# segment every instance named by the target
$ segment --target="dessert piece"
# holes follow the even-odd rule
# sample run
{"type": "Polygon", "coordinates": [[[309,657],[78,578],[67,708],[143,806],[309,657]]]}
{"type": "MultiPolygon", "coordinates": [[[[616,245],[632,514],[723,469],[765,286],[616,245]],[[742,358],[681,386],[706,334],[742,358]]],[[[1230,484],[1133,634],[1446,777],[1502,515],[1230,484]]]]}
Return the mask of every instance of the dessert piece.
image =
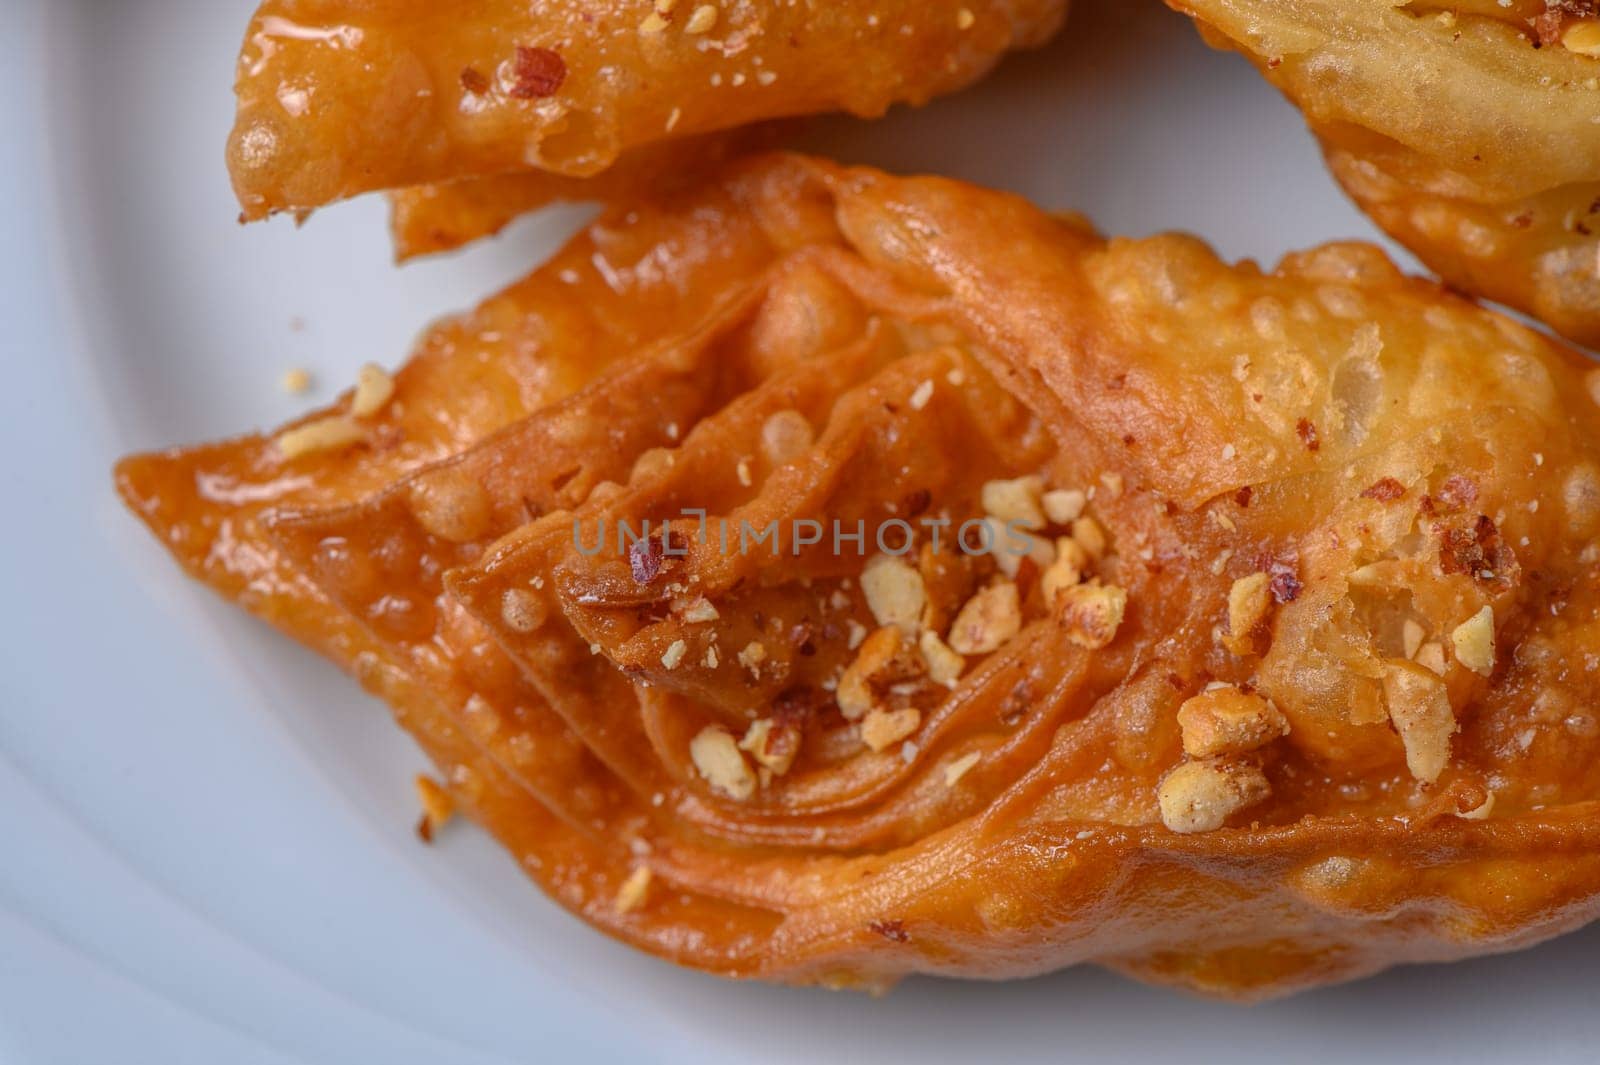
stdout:
{"type": "Polygon", "coordinates": [[[1187,236],[1111,241],[1001,193],[778,154],[736,164],[712,184],[657,205],[615,209],[529,280],[432,339],[393,381],[373,372],[334,410],[273,437],[127,460],[118,474],[125,497],[195,573],[360,675],[431,754],[453,805],[483,823],[551,895],[601,929],[671,960],[727,975],[879,988],[912,971],[1002,979],[1086,961],[1225,997],[1259,998],[1415,962],[1514,948],[1575,927],[1600,912],[1600,723],[1595,719],[1600,455],[1595,373],[1571,351],[1425,281],[1404,277],[1373,247],[1344,243],[1289,257],[1274,271],[1225,263],[1187,236]]]}
{"type": "Polygon", "coordinates": [[[835,111],[873,117],[896,103],[918,104],[977,80],[1008,50],[1040,44],[1056,31],[1065,15],[1066,0],[887,0],[871,3],[819,4],[750,0],[728,3],[681,0],[561,0],[552,3],[488,0],[464,6],[421,0],[269,0],[258,9],[246,34],[237,71],[238,112],[227,155],[245,220],[281,211],[304,211],[364,192],[493,177],[532,169],[575,178],[597,175],[632,149],[773,119],[835,111]]]}
{"type": "Polygon", "coordinates": [[[1195,17],[1208,41],[1241,52],[1306,115],[1336,177],[1358,205],[1455,288],[1509,304],[1583,344],[1600,347],[1600,6],[1593,0],[1478,0],[1450,4],[1383,0],[1315,0],[1286,4],[1263,0],[1169,0],[1172,6],[1195,17]]]}

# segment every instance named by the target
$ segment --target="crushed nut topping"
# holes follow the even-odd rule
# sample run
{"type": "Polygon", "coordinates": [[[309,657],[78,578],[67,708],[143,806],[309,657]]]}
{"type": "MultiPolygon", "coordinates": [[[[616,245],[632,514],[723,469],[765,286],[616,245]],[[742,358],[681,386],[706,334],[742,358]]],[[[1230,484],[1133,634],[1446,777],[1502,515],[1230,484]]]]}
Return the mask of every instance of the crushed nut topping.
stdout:
{"type": "Polygon", "coordinates": [[[1179,707],[1178,718],[1184,752],[1194,758],[1204,758],[1222,754],[1238,754],[1255,750],[1289,733],[1289,722],[1273,704],[1259,695],[1245,692],[1234,686],[1225,686],[1205,691],[1187,700],[1179,707]]]}
{"type": "Polygon", "coordinates": [[[931,400],[934,393],[935,386],[933,381],[925,380],[915,389],[909,398],[909,403],[913,411],[922,411],[931,400]]]}
{"type": "Polygon", "coordinates": [[[952,650],[961,655],[978,655],[991,653],[1020,631],[1022,621],[1017,585],[1005,579],[981,589],[966,602],[958,613],[950,631],[948,642],[952,650]]]}
{"type": "Polygon", "coordinates": [[[1042,480],[1038,476],[1031,475],[1008,480],[990,480],[981,487],[981,504],[986,513],[1005,522],[1013,523],[1022,528],[1036,530],[1046,525],[1045,513],[1041,510],[1042,480]]]}
{"type": "Polygon", "coordinates": [[[1072,522],[1070,528],[1071,537],[1078,542],[1091,559],[1097,562],[1102,559],[1108,548],[1108,540],[1101,526],[1092,517],[1080,517],[1072,522]]]}
{"type": "Polygon", "coordinates": [[[1450,632],[1456,660],[1466,668],[1484,676],[1492,674],[1495,661],[1495,644],[1494,617],[1492,608],[1486,605],[1474,615],[1450,632]]]}
{"type": "Polygon", "coordinates": [[[1090,558],[1079,542],[1069,536],[1056,539],[1056,558],[1043,572],[1040,579],[1040,586],[1046,603],[1053,605],[1062,591],[1080,583],[1087,575],[1090,565],[1090,558]]]}
{"type": "Polygon", "coordinates": [[[285,431],[278,436],[276,442],[278,450],[287,461],[313,454],[341,450],[363,440],[366,431],[350,417],[343,415],[332,415],[315,420],[285,431]]]}
{"type": "Polygon", "coordinates": [[[1169,772],[1158,785],[1157,796],[1163,824],[1172,831],[1184,834],[1213,831],[1222,827],[1229,816],[1271,796],[1270,784],[1260,768],[1250,762],[1230,762],[1220,759],[1184,762],[1169,772]]]}
{"type": "Polygon", "coordinates": [[[649,866],[641,865],[634,869],[618,890],[615,899],[615,907],[618,913],[625,914],[632,912],[642,906],[647,897],[652,879],[652,872],[649,866]]]}
{"type": "Polygon", "coordinates": [[[981,757],[980,752],[971,752],[946,766],[944,770],[944,784],[947,788],[952,787],[970,770],[977,764],[981,757]]]}
{"type": "Polygon", "coordinates": [[[799,752],[801,737],[799,729],[792,725],[769,717],[753,721],[739,745],[741,749],[750,753],[759,765],[777,776],[781,776],[788,772],[799,752]]]}
{"type": "Polygon", "coordinates": [[[965,668],[965,658],[954,650],[935,631],[924,631],[920,636],[919,649],[927,665],[929,678],[934,682],[954,689],[965,668]]]}
{"type": "Polygon", "coordinates": [[[540,627],[545,619],[545,613],[542,601],[531,593],[522,589],[513,588],[505,590],[501,600],[501,617],[508,628],[517,633],[528,634],[540,627]]]}
{"type": "Polygon", "coordinates": [[[662,655],[660,660],[663,667],[668,670],[672,670],[676,668],[687,654],[688,647],[686,641],[681,638],[672,643],[662,655]]]}
{"type": "Polygon", "coordinates": [[[1127,598],[1125,590],[1115,585],[1104,585],[1096,581],[1067,588],[1058,596],[1055,608],[1057,620],[1066,628],[1069,639],[1078,646],[1093,650],[1104,647],[1111,643],[1124,617],[1127,598]]]}
{"type": "Polygon", "coordinates": [[[755,788],[755,779],[739,750],[739,746],[730,733],[716,726],[708,726],[700,731],[691,741],[690,754],[692,762],[700,774],[712,788],[736,800],[748,800],[755,788]]]}
{"type": "Polygon", "coordinates": [[[1254,653],[1254,634],[1265,621],[1273,605],[1269,573],[1256,572],[1235,581],[1230,588],[1228,599],[1228,631],[1220,641],[1233,654],[1243,656],[1254,653]]]}
{"type": "Polygon", "coordinates": [[[1439,676],[1443,676],[1448,668],[1442,644],[1430,641],[1420,646],[1413,658],[1416,663],[1439,676]]]}
{"type": "Polygon", "coordinates": [[[1070,489],[1058,489],[1045,492],[1041,497],[1041,503],[1045,513],[1052,524],[1066,526],[1082,516],[1087,503],[1086,493],[1080,490],[1070,489]]]}
{"type": "Polygon", "coordinates": [[[768,653],[764,644],[759,641],[751,641],[737,653],[737,660],[742,667],[754,673],[758,672],[761,665],[768,658],[768,653]]]}
{"type": "Polygon", "coordinates": [[[1450,739],[1457,727],[1446,688],[1437,676],[1415,665],[1394,663],[1385,667],[1383,682],[1384,695],[1390,718],[1403,743],[1408,770],[1415,779],[1428,783],[1435,782],[1448,763],[1450,755],[1450,739]]]}
{"type": "Polygon", "coordinates": [[[922,665],[902,630],[895,625],[886,625],[871,634],[862,644],[857,656],[841,674],[835,692],[836,701],[843,716],[850,720],[857,720],[877,703],[877,690],[920,675],[922,665]]]}
{"type": "Polygon", "coordinates": [[[1409,660],[1414,660],[1422,644],[1426,634],[1424,627],[1414,619],[1406,618],[1402,625],[1402,648],[1403,656],[1409,660]]]}
{"type": "Polygon", "coordinates": [[[360,368],[357,375],[357,382],[351,403],[350,413],[357,418],[369,418],[381,411],[390,402],[396,389],[394,378],[381,367],[373,363],[367,363],[360,368]]]}
{"type": "Polygon", "coordinates": [[[868,562],[859,580],[869,609],[879,625],[896,625],[909,634],[917,630],[927,597],[923,578],[918,570],[899,557],[879,554],[868,562]]]}
{"type": "Polygon", "coordinates": [[[677,614],[682,621],[689,623],[705,623],[715,621],[721,618],[716,606],[703,596],[687,602],[677,614]]]}
{"type": "Polygon", "coordinates": [[[921,712],[912,706],[892,711],[875,708],[868,712],[862,720],[860,726],[861,738],[872,751],[880,752],[914,733],[921,725],[921,712]]]}
{"type": "Polygon", "coordinates": [[[311,375],[305,368],[295,367],[285,371],[280,382],[282,389],[287,393],[294,395],[302,394],[309,390],[311,383],[311,375]]]}
{"type": "Polygon", "coordinates": [[[691,34],[701,34],[706,33],[713,29],[717,23],[719,15],[718,7],[708,4],[704,4],[695,8],[685,26],[685,32],[691,34]]]}
{"type": "Polygon", "coordinates": [[[425,842],[431,842],[436,832],[452,818],[455,808],[454,800],[442,786],[430,777],[418,774],[413,782],[422,810],[422,815],[416,827],[417,834],[425,842]]]}

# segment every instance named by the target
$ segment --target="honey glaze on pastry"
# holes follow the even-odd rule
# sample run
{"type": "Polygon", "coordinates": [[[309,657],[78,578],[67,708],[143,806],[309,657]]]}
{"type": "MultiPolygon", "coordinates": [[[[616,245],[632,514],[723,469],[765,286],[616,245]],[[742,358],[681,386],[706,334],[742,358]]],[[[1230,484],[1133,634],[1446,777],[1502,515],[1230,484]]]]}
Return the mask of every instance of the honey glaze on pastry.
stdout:
{"type": "Polygon", "coordinates": [[[281,211],[304,211],[363,192],[449,182],[534,170],[581,179],[602,172],[630,149],[778,118],[839,111],[875,118],[896,103],[918,104],[979,79],[1009,50],[1041,44],[1061,26],[1067,0],[876,0],[870,3],[794,3],[787,0],[482,0],[467,6],[424,0],[266,0],[247,29],[236,73],[237,115],[227,154],[236,192],[247,221],[281,211]]]}
{"type": "Polygon", "coordinates": [[[311,420],[346,429],[326,446],[284,454],[282,434],[125,461],[122,493],[192,572],[357,673],[434,757],[455,805],[491,829],[546,891],[602,930],[671,960],[727,975],[878,988],[912,971],[1004,979],[1089,961],[1219,996],[1257,998],[1362,975],[1398,962],[1441,960],[1529,944],[1586,922],[1600,909],[1600,723],[1595,716],[1600,410],[1583,360],[1532,332],[1398,271],[1374,248],[1347,243],[1288,257],[1274,272],[1226,264],[1186,236],[1111,242],[1008,196],[959,184],[770,155],[665,204],[612,212],[525,282],[427,339],[379,409],[355,395],[311,420]]]}
{"type": "Polygon", "coordinates": [[[1403,2],[1396,0],[1168,0],[1171,6],[1195,17],[1208,41],[1240,51],[1305,114],[1337,179],[1360,207],[1450,284],[1538,316],[1564,335],[1600,347],[1600,5],[1593,0],[1473,0],[1457,3],[1403,2]]]}

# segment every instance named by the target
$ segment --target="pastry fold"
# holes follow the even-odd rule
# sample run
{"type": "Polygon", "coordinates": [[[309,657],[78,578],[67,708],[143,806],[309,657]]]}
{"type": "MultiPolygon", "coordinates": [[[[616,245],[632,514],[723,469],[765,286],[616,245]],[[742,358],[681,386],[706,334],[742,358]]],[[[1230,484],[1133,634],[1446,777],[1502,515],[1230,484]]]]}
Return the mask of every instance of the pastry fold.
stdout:
{"type": "Polygon", "coordinates": [[[1600,348],[1600,6],[1592,0],[1480,0],[1450,4],[1386,0],[1169,0],[1170,6],[1194,16],[1209,42],[1241,52],[1304,113],[1338,181],[1362,209],[1451,285],[1538,317],[1565,336],[1600,348]]]}
{"type": "Polygon", "coordinates": [[[895,103],[919,104],[978,79],[1008,50],[1040,44],[1061,26],[1067,0],[889,0],[871,5],[752,0],[731,3],[658,0],[478,0],[470,4],[417,0],[267,0],[254,15],[241,50],[236,78],[237,114],[227,153],[235,189],[246,221],[282,211],[305,211],[364,192],[465,181],[533,170],[574,178],[596,176],[633,149],[773,119],[836,111],[873,118],[895,103]]]}
{"type": "Polygon", "coordinates": [[[1187,236],[1111,241],[1004,194],[776,154],[737,164],[706,187],[608,214],[524,282],[428,335],[376,409],[360,392],[285,432],[124,460],[118,488],[191,573],[355,673],[436,760],[448,790],[552,897],[602,930],[670,960],[727,975],[878,989],[909,973],[1015,978],[1086,961],[1216,995],[1258,999],[1377,970],[1523,946],[1582,924],[1600,911],[1600,724],[1596,717],[1600,421],[1592,373],[1572,351],[1396,269],[1373,247],[1343,243],[1291,256],[1272,271],[1225,263],[1187,236]]]}

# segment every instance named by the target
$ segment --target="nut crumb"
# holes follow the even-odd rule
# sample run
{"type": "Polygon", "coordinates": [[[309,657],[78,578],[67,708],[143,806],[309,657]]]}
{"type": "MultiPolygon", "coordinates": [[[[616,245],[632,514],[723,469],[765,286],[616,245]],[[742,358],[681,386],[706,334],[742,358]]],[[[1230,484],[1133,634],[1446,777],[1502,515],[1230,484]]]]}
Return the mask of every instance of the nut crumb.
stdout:
{"type": "Polygon", "coordinates": [[[991,480],[981,486],[981,504],[986,513],[1005,522],[1030,530],[1042,529],[1046,524],[1045,515],[1041,509],[1042,481],[1038,476],[1031,475],[1008,480],[991,480]]]}
{"type": "Polygon", "coordinates": [[[641,865],[636,867],[620,887],[615,898],[615,907],[618,913],[627,914],[639,908],[646,900],[652,879],[652,872],[649,866],[641,865]]]}
{"type": "Polygon", "coordinates": [[[541,600],[528,591],[516,587],[505,590],[501,600],[501,619],[508,628],[517,633],[526,634],[533,632],[543,624],[545,612],[541,600]]]}
{"type": "Polygon", "coordinates": [[[1259,695],[1245,692],[1234,686],[1225,686],[1205,691],[1185,701],[1179,709],[1178,718],[1184,752],[1194,758],[1205,758],[1222,754],[1239,754],[1255,750],[1289,733],[1289,722],[1273,704],[1259,695]]]}
{"type": "Polygon", "coordinates": [[[455,808],[454,800],[442,786],[430,777],[420,774],[415,777],[414,784],[418,799],[422,809],[422,815],[416,827],[417,834],[425,842],[431,843],[436,832],[452,818],[455,808]]]}
{"type": "Polygon", "coordinates": [[[971,752],[946,766],[944,772],[944,783],[947,788],[952,787],[970,770],[975,766],[980,759],[980,752],[971,752]]]}
{"type": "Polygon", "coordinates": [[[1456,660],[1468,669],[1487,677],[1493,672],[1495,657],[1494,615],[1491,607],[1487,605],[1452,631],[1451,636],[1456,660]]]}
{"type": "Polygon", "coordinates": [[[1253,635],[1266,619],[1273,605],[1269,573],[1256,572],[1233,582],[1228,595],[1228,631],[1220,641],[1233,654],[1243,656],[1255,653],[1253,635]]]}
{"type": "Polygon", "coordinates": [[[718,20],[719,12],[718,8],[709,4],[704,4],[695,8],[685,26],[685,32],[689,34],[702,34],[708,32],[714,28],[718,20]]]}
{"type": "Polygon", "coordinates": [[[1216,759],[1184,762],[1169,772],[1158,785],[1157,794],[1163,824],[1172,831],[1183,834],[1213,831],[1223,826],[1230,815],[1271,796],[1270,784],[1259,767],[1247,762],[1230,762],[1216,759]]]}
{"type": "Polygon", "coordinates": [[[965,668],[965,658],[955,651],[934,631],[924,631],[920,636],[919,649],[927,665],[930,679],[949,688],[955,688],[965,668]]]}
{"type": "Polygon", "coordinates": [[[358,370],[356,387],[352,398],[350,413],[357,418],[369,418],[381,411],[392,399],[396,388],[394,379],[385,369],[373,363],[367,363],[358,370]]]}
{"type": "Polygon", "coordinates": [[[284,431],[276,439],[277,448],[284,459],[291,461],[308,455],[342,450],[365,439],[365,430],[350,417],[343,415],[330,415],[284,431]]]}
{"type": "Polygon", "coordinates": [[[715,726],[708,726],[700,731],[690,743],[690,759],[702,777],[716,790],[736,800],[748,800],[755,788],[755,779],[739,750],[738,744],[730,733],[715,726]]]}
{"type": "Polygon", "coordinates": [[[972,596],[959,611],[951,628],[948,643],[953,652],[963,655],[978,655],[991,653],[1017,634],[1021,627],[1021,614],[1017,585],[1006,579],[985,587],[972,596]]]}
{"type": "Polygon", "coordinates": [[[1052,524],[1066,526],[1081,517],[1087,502],[1086,492],[1074,489],[1059,489],[1046,492],[1041,496],[1041,502],[1046,515],[1052,524]]]}
{"type": "Polygon", "coordinates": [[[1115,585],[1102,585],[1097,580],[1065,589],[1057,597],[1055,608],[1057,620],[1066,628],[1069,639],[1078,646],[1093,650],[1104,647],[1112,642],[1124,617],[1127,598],[1125,590],[1115,585]]]}
{"type": "Polygon", "coordinates": [[[668,670],[676,669],[687,653],[688,648],[685,640],[679,639],[672,643],[662,655],[660,660],[663,667],[668,670]]]}
{"type": "Polygon", "coordinates": [[[861,738],[874,752],[880,752],[913,734],[921,724],[921,712],[912,706],[892,711],[875,708],[867,712],[860,725],[861,738]]]}
{"type": "Polygon", "coordinates": [[[284,372],[280,381],[282,389],[287,393],[293,395],[303,394],[311,388],[311,377],[310,372],[301,367],[293,367],[284,372]]]}
{"type": "Polygon", "coordinates": [[[1384,696],[1390,718],[1404,746],[1407,767],[1413,778],[1429,783],[1435,782],[1449,761],[1451,737],[1457,726],[1443,681],[1426,669],[1407,663],[1386,666],[1383,678],[1384,696]]]}
{"type": "Polygon", "coordinates": [[[910,635],[917,630],[926,600],[926,591],[923,578],[917,570],[898,556],[878,555],[868,562],[861,575],[861,585],[869,609],[879,625],[896,625],[910,635]]]}

